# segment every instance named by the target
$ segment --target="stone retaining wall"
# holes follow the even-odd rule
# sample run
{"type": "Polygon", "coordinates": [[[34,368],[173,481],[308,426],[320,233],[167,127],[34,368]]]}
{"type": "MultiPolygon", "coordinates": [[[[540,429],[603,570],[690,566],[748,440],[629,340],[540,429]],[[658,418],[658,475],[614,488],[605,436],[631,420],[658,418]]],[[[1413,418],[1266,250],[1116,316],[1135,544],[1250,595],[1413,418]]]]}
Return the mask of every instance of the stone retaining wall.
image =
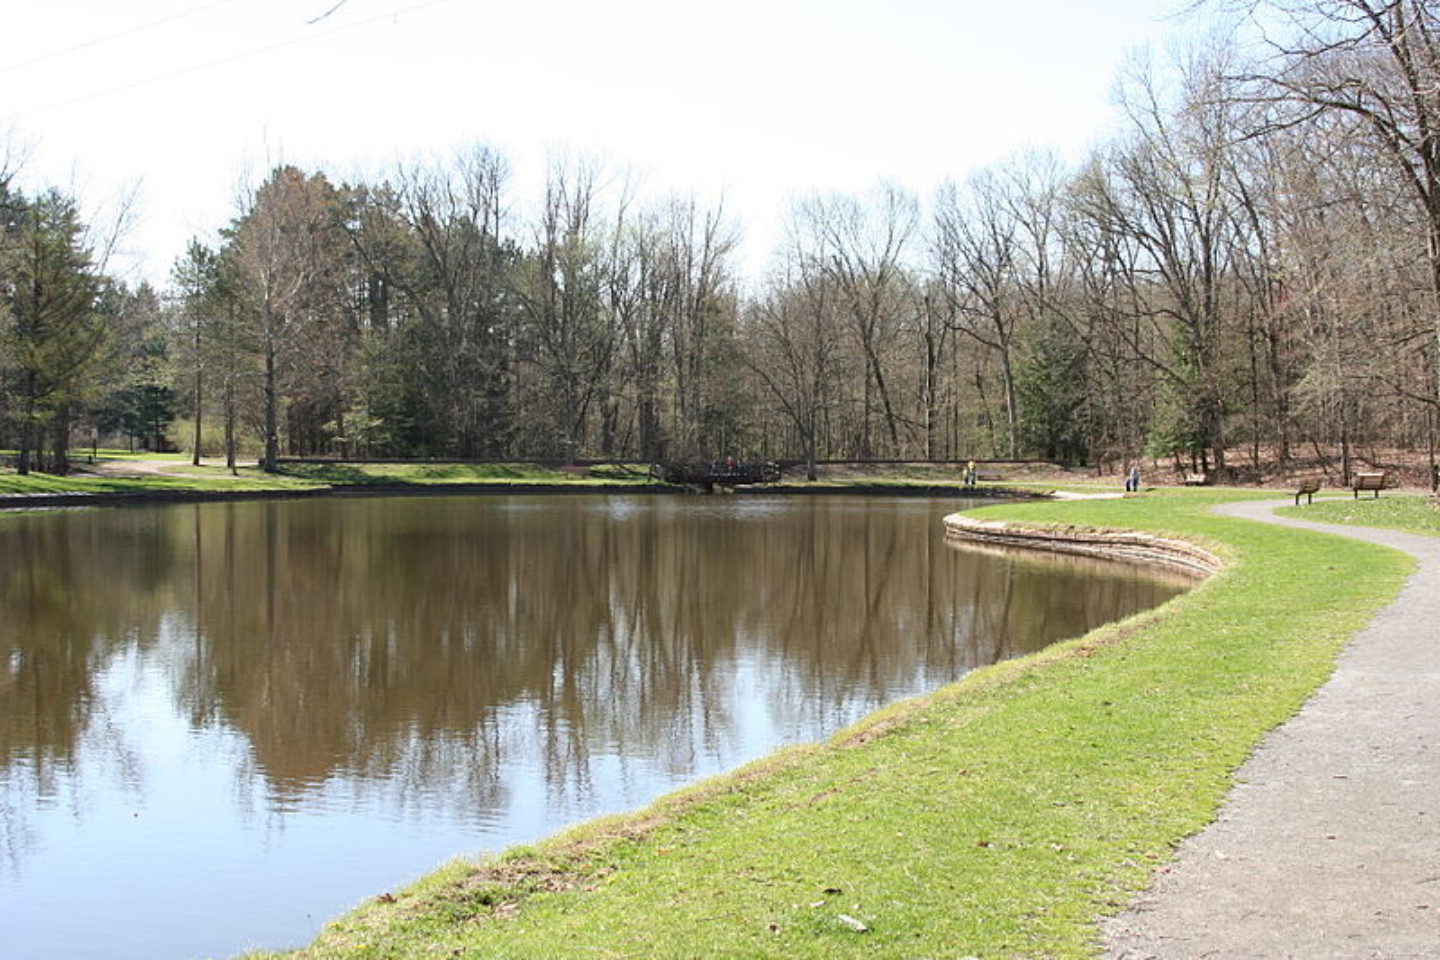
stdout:
{"type": "Polygon", "coordinates": [[[958,513],[945,518],[947,538],[1001,546],[1014,547],[1162,565],[1202,578],[1217,572],[1223,566],[1219,558],[1192,543],[1137,532],[1070,527],[1041,528],[1014,525],[1000,521],[977,520],[958,513]]]}

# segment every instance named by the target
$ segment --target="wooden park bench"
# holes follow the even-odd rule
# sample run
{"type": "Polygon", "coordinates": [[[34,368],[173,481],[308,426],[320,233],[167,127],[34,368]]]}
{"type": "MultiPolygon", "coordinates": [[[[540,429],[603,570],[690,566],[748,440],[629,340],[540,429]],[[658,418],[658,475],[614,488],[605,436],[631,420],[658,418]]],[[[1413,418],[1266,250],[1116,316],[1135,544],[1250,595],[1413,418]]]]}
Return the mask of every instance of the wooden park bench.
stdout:
{"type": "Polygon", "coordinates": [[[1192,472],[1184,475],[1183,481],[1184,485],[1191,486],[1201,486],[1208,485],[1209,481],[1209,477],[1207,473],[1203,472],[1192,472]]]}
{"type": "Polygon", "coordinates": [[[1302,495],[1307,497],[1307,503],[1313,504],[1313,496],[1321,487],[1321,480],[1317,478],[1302,480],[1295,494],[1295,505],[1298,506],[1302,495]]]}
{"type": "Polygon", "coordinates": [[[1376,472],[1360,472],[1355,474],[1352,486],[1355,498],[1358,499],[1360,491],[1374,491],[1374,499],[1378,499],[1380,490],[1384,489],[1387,475],[1383,470],[1376,472]]]}

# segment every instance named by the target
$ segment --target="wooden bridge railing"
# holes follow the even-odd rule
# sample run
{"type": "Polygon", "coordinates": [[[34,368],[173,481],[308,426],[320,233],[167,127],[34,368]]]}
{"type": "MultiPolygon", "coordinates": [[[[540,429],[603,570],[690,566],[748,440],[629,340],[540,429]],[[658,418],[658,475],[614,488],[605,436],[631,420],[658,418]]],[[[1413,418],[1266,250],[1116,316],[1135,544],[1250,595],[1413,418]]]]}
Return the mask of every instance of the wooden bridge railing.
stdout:
{"type": "Polygon", "coordinates": [[[667,483],[704,487],[749,485],[776,482],[781,478],[781,470],[778,464],[770,461],[717,461],[713,462],[684,462],[655,464],[651,473],[667,483]]]}

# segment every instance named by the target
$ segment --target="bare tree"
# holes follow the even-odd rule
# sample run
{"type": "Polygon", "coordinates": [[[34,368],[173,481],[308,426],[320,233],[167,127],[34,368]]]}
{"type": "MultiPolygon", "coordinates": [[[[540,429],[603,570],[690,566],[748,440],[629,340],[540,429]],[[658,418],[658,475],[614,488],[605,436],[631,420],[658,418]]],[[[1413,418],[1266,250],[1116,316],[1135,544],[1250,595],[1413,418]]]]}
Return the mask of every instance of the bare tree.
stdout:
{"type": "Polygon", "coordinates": [[[1082,178],[1074,195],[1077,212],[1103,234],[1110,249],[1124,252],[1128,303],[1144,324],[1121,323],[1117,328],[1135,356],[1143,359],[1164,381],[1164,402],[1153,438],[1174,452],[1199,456],[1201,466],[1225,467],[1226,418],[1225,326],[1235,319],[1233,269],[1252,242],[1226,179],[1234,172],[1226,154],[1238,130],[1229,103],[1211,93],[1217,62],[1203,57],[1187,65],[1184,94],[1177,109],[1166,110],[1152,72],[1141,67],[1124,89],[1124,103],[1132,124],[1128,140],[1107,149],[1082,178]]]}
{"type": "Polygon", "coordinates": [[[234,229],[235,263],[249,310],[254,318],[262,367],[264,470],[274,472],[278,467],[283,377],[307,357],[318,361],[315,367],[338,360],[330,334],[341,281],[336,277],[338,249],[343,241],[335,192],[323,175],[308,176],[295,167],[281,166],[245,199],[245,207],[234,229]]]}
{"type": "Polygon", "coordinates": [[[1017,453],[1017,406],[1014,374],[1019,323],[1022,317],[1017,265],[1020,227],[995,172],[986,170],[968,181],[964,193],[951,182],[941,188],[936,202],[935,233],[932,243],[932,260],[946,304],[948,317],[953,327],[983,347],[994,352],[1000,366],[1006,426],[1005,448],[1012,459],[1017,453]]]}
{"type": "MultiPolygon", "coordinates": [[[[1265,21],[1278,20],[1283,37],[1271,32],[1272,70],[1245,75],[1254,99],[1289,105],[1295,109],[1280,121],[1296,125],[1325,112],[1354,120],[1348,134],[1368,137],[1378,153],[1392,163],[1419,212],[1424,228],[1430,307],[1430,333],[1433,349],[1440,352],[1440,14],[1429,0],[1267,0],[1243,5],[1265,21]]],[[[1440,379],[1435,378],[1428,400],[1440,405],[1440,379]]]]}
{"type": "Polygon", "coordinates": [[[863,201],[844,196],[811,199],[799,206],[799,224],[806,237],[800,253],[811,262],[802,269],[822,271],[831,278],[842,299],[844,313],[864,361],[865,377],[859,453],[863,459],[876,455],[872,429],[872,408],[878,402],[891,455],[901,448],[899,429],[902,418],[889,384],[886,355],[904,314],[915,308],[911,295],[913,287],[907,272],[907,249],[917,227],[918,213],[914,197],[893,184],[883,184],[863,201]]]}
{"type": "Polygon", "coordinates": [[[816,461],[825,417],[833,407],[843,368],[838,330],[842,323],[840,294],[826,275],[802,270],[789,270],[772,281],[764,296],[752,303],[746,326],[746,364],[753,370],[795,432],[806,467],[807,480],[817,480],[816,461]]]}
{"type": "Polygon", "coordinates": [[[622,344],[619,376],[610,401],[618,407],[613,419],[619,420],[618,408],[627,393],[634,410],[635,451],[646,462],[658,462],[666,457],[667,440],[662,421],[662,397],[666,331],[664,315],[659,307],[661,283],[657,249],[660,227],[657,216],[648,210],[632,220],[627,216],[629,197],[624,199],[611,236],[605,280],[606,307],[614,317],[622,344]]]}
{"type": "Polygon", "coordinates": [[[602,275],[604,239],[596,206],[599,202],[598,171],[594,164],[567,165],[552,163],[536,238],[536,249],[520,291],[536,346],[534,358],[544,377],[545,388],[554,403],[565,457],[572,461],[580,456],[586,444],[586,426],[593,404],[605,394],[616,355],[618,332],[613,315],[605,307],[602,275]]]}
{"type": "Polygon", "coordinates": [[[720,351],[733,326],[734,296],[729,287],[728,258],[736,243],[736,234],[725,218],[723,207],[701,211],[693,199],[673,199],[665,207],[663,231],[656,237],[658,244],[660,309],[668,328],[676,402],[676,439],[684,456],[700,456],[714,441],[705,438],[711,406],[705,386],[714,378],[721,363],[720,351]]]}
{"type": "Polygon", "coordinates": [[[420,357],[434,388],[428,401],[435,407],[435,429],[448,433],[447,442],[463,456],[499,456],[508,451],[515,428],[510,395],[515,360],[510,297],[512,254],[503,238],[504,192],[509,167],[498,153],[483,147],[461,154],[451,166],[405,167],[399,173],[396,194],[398,216],[405,227],[411,261],[406,268],[387,272],[388,281],[422,322],[420,357]]]}

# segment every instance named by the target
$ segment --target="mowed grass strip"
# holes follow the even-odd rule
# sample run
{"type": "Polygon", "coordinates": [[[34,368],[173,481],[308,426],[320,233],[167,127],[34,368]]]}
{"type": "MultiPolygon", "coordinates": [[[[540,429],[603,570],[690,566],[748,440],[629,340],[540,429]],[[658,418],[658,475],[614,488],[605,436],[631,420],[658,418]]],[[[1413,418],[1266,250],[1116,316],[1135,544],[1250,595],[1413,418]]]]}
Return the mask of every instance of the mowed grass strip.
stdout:
{"type": "Polygon", "coordinates": [[[308,489],[325,485],[304,479],[264,474],[256,468],[242,468],[239,476],[232,476],[225,468],[211,467],[194,468],[176,464],[174,473],[125,476],[59,476],[37,473],[22,476],[12,472],[0,471],[0,495],[19,495],[85,493],[106,494],[112,493],[135,494],[151,492],[191,491],[206,492],[253,492],[277,490],[308,489]]]}
{"type": "Polygon", "coordinates": [[[403,891],[385,893],[330,926],[298,957],[928,957],[1084,957],[1096,952],[1096,917],[1124,906],[1185,837],[1212,819],[1235,769],[1262,735],[1288,717],[1330,673],[1336,651],[1396,592],[1413,563],[1401,554],[1351,541],[1216,517],[1205,510],[1226,495],[1184,493],[1116,501],[988,507],[982,515],[1025,522],[1150,530],[1198,539],[1229,561],[1225,571],[1166,606],[1026,658],[981,670],[929,696],[890,707],[822,745],[791,750],[672,796],[638,813],[591,823],[480,867],[457,862],[403,891]]]}
{"type": "Polygon", "coordinates": [[[1379,499],[1368,496],[1320,499],[1311,504],[1284,507],[1278,512],[1284,515],[1316,522],[1369,526],[1430,534],[1440,534],[1440,498],[1410,494],[1387,494],[1379,499]]]}
{"type": "MultiPolygon", "coordinates": [[[[75,493],[136,493],[182,491],[209,492],[258,492],[358,486],[423,487],[466,484],[502,487],[522,487],[528,485],[566,485],[579,489],[624,487],[652,482],[644,465],[607,465],[578,469],[554,468],[530,464],[473,464],[451,463],[380,464],[284,464],[281,473],[267,474],[253,466],[240,467],[234,474],[221,465],[194,466],[177,460],[165,464],[161,471],[112,476],[74,475],[61,477],[38,473],[21,476],[9,470],[0,471],[0,495],[75,493]]],[[[106,457],[119,461],[136,458],[106,457]]]]}
{"type": "Polygon", "coordinates": [[[532,463],[465,463],[443,462],[403,463],[281,463],[284,474],[339,485],[409,485],[490,484],[512,486],[532,484],[590,486],[638,485],[655,482],[646,464],[606,464],[583,467],[554,466],[532,463]]]}

